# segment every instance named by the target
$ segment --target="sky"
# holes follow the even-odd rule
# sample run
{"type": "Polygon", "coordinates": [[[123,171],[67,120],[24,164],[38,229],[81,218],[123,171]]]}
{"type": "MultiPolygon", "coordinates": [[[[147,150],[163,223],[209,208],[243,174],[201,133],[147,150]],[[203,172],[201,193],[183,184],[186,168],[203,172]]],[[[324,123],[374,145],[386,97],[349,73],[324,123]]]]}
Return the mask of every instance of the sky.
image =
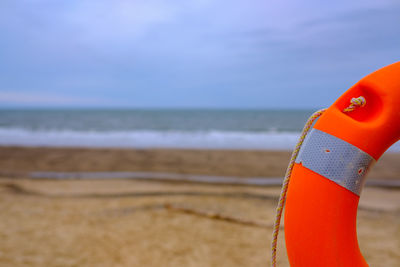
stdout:
{"type": "Polygon", "coordinates": [[[368,73],[400,60],[400,0],[329,1],[303,0],[168,0],[68,0],[0,0],[0,108],[51,107],[92,108],[100,107],[113,108],[263,108],[317,108],[329,106],[347,89],[368,73]]]}

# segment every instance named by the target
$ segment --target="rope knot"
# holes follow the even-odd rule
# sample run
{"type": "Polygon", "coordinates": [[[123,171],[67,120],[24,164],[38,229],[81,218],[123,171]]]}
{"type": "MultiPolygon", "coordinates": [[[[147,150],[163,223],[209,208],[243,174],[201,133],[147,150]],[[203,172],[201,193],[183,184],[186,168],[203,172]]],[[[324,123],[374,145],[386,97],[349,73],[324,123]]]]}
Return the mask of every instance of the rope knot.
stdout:
{"type": "Polygon", "coordinates": [[[351,104],[342,111],[345,112],[349,112],[354,111],[356,108],[360,107],[364,107],[366,103],[366,99],[362,96],[360,96],[356,98],[352,98],[350,102],[351,104]]]}

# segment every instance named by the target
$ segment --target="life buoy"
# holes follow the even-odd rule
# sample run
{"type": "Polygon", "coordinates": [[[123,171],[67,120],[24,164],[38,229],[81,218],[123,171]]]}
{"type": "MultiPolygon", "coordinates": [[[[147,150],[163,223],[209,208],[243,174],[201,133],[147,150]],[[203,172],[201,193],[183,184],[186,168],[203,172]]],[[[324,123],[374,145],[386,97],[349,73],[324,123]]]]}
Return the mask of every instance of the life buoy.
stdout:
{"type": "Polygon", "coordinates": [[[357,238],[356,227],[356,218],[359,199],[365,176],[371,165],[394,143],[400,139],[400,61],[381,69],[365,77],[347,91],[330,107],[321,116],[307,136],[298,155],[291,174],[287,193],[285,213],[285,236],[288,255],[291,266],[310,267],[350,266],[355,267],[368,265],[360,251],[357,238]],[[365,107],[355,109],[350,112],[344,112],[351,99],[362,95],[366,101],[365,107]]]}

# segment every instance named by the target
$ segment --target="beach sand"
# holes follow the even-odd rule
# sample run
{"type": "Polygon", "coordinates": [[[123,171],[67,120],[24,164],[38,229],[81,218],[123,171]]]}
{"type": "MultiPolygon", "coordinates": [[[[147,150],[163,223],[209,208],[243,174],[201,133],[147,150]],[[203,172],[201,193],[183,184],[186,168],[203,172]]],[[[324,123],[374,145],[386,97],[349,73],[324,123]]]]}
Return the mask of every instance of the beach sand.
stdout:
{"type": "MultiPolygon", "coordinates": [[[[22,175],[27,172],[38,171],[59,171],[63,172],[70,171],[76,172],[113,171],[145,171],[213,175],[248,177],[283,177],[290,158],[291,152],[285,151],[239,150],[197,150],[157,149],[99,149],[77,148],[52,148],[30,147],[0,147],[0,175],[22,175]]],[[[374,179],[400,179],[400,154],[386,153],[373,168],[368,177],[374,179]]]]}
{"type": "MultiPolygon", "coordinates": [[[[26,179],[26,173],[33,171],[152,171],[217,175],[279,177],[283,176],[290,154],[289,152],[271,151],[166,150],[77,149],[55,148],[21,148],[3,147],[0,151],[0,266],[268,266],[270,259],[270,244],[276,204],[280,191],[279,187],[267,187],[214,185],[116,179],[98,180],[76,180],[26,179]]],[[[370,266],[400,266],[400,190],[367,187],[362,193],[358,216],[358,235],[361,249],[370,266]]],[[[400,175],[400,154],[387,154],[368,176],[378,179],[398,179],[400,175]]],[[[281,230],[278,251],[278,266],[288,266],[284,241],[284,230],[281,230]]]]}

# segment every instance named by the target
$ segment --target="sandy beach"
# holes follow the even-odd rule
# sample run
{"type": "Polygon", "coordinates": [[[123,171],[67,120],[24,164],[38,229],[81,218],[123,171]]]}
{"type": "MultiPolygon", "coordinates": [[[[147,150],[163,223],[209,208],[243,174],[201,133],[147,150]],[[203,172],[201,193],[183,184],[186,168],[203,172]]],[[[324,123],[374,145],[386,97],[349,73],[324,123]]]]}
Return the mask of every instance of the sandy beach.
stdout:
{"type": "MultiPolygon", "coordinates": [[[[27,173],[34,171],[142,171],[220,175],[243,177],[283,177],[290,153],[285,151],[195,150],[134,150],[110,149],[1,147],[0,152],[0,238],[0,266],[268,266],[270,259],[270,242],[276,204],[280,191],[280,187],[268,187],[217,185],[119,179],[95,180],[78,180],[26,179],[27,173]]],[[[360,201],[358,217],[358,236],[361,249],[370,266],[400,266],[400,190],[369,187],[364,189],[360,201]]],[[[374,167],[368,178],[396,180],[400,178],[399,154],[387,154],[374,167]]],[[[278,266],[288,266],[284,242],[284,229],[280,236],[278,255],[278,266]]]]}
{"type": "MultiPolygon", "coordinates": [[[[23,176],[26,172],[41,171],[81,172],[122,171],[145,171],[213,175],[247,177],[283,177],[292,152],[286,151],[242,150],[205,150],[175,149],[105,149],[83,148],[57,148],[35,147],[0,147],[0,173],[4,176],[10,175],[23,176]]],[[[400,153],[385,153],[367,176],[372,179],[400,179],[400,153]]]]}
{"type": "Polygon", "coordinates": [[[313,262],[299,267],[326,267],[317,260],[324,259],[331,265],[343,264],[341,258],[349,259],[346,264],[355,265],[339,231],[354,244],[356,223],[360,250],[370,267],[400,267],[400,1],[331,1],[322,5],[320,1],[173,1],[161,0],[139,1],[98,1],[0,0],[0,267],[267,267],[277,259],[276,267],[296,266],[303,255],[309,255],[313,262]],[[295,166],[291,157],[293,148],[299,156],[295,161],[306,168],[296,168],[292,181],[284,180],[288,166],[295,166]],[[282,216],[278,243],[276,249],[276,211],[279,202],[278,219],[282,216]],[[341,256],[329,257],[327,249],[339,249],[341,256]],[[286,223],[283,197],[289,189],[286,223]],[[388,151],[376,163],[372,158],[380,154],[382,148],[388,151]],[[298,257],[291,250],[301,248],[306,252],[298,257]],[[285,242],[285,233],[291,258],[289,263],[285,242]]]}

